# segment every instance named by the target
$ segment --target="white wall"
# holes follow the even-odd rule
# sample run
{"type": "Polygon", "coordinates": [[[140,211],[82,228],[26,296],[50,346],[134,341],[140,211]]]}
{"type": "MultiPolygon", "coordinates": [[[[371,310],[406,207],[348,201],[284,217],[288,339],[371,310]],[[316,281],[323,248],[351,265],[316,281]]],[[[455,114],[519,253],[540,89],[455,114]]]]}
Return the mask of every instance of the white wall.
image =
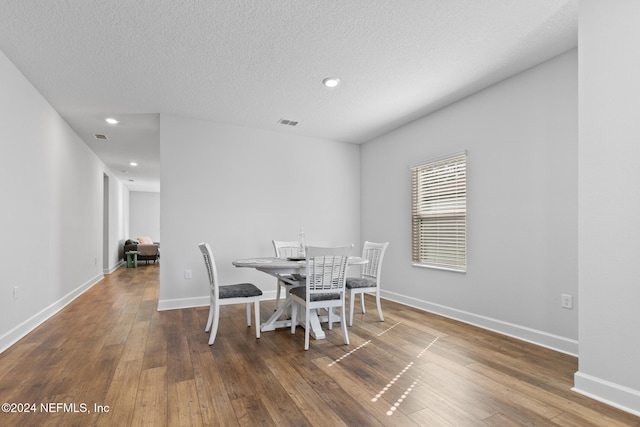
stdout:
{"type": "Polygon", "coordinates": [[[104,273],[110,273],[120,266],[124,265],[124,241],[129,238],[129,225],[130,219],[129,198],[130,192],[121,182],[116,179],[110,180],[116,182],[110,186],[110,213],[109,220],[111,224],[109,239],[109,270],[104,273]]]}
{"type": "Polygon", "coordinates": [[[159,308],[164,309],[208,304],[208,284],[204,265],[197,243],[207,241],[212,245],[221,282],[251,281],[264,290],[266,297],[275,295],[275,280],[263,273],[232,267],[233,259],[274,255],[271,240],[296,240],[300,226],[304,226],[307,245],[338,245],[354,243],[358,253],[361,245],[359,232],[360,208],[359,200],[360,188],[359,146],[190,119],[161,115],[160,119],[162,196],[161,201],[162,258],[159,308]],[[185,269],[192,269],[193,279],[184,279],[185,269]]]}
{"type": "Polygon", "coordinates": [[[145,236],[149,236],[155,242],[160,242],[160,193],[154,192],[131,191],[129,194],[130,229],[129,236],[132,238],[137,238],[145,236]]]}
{"type": "Polygon", "coordinates": [[[575,377],[575,390],[640,415],[640,342],[638,331],[640,324],[640,233],[638,225],[640,214],[640,169],[637,162],[640,157],[640,57],[638,53],[640,2],[619,0],[612,2],[582,0],[579,24],[580,74],[579,225],[579,287],[580,291],[579,370],[575,377]]]}
{"type": "MultiPolygon", "coordinates": [[[[110,274],[118,268],[124,265],[124,242],[129,234],[128,232],[129,216],[129,190],[113,176],[109,176],[109,194],[108,196],[109,200],[107,208],[108,216],[105,220],[109,221],[109,231],[106,237],[106,265],[103,265],[104,269],[104,274],[110,274]]],[[[105,254],[103,251],[103,258],[105,254]]]]}
{"type": "MultiPolygon", "coordinates": [[[[0,165],[0,195],[2,202],[0,213],[0,267],[2,278],[0,285],[0,352],[11,345],[78,295],[103,277],[103,227],[103,176],[110,173],[67,124],[15,67],[4,54],[0,52],[0,165]],[[13,297],[17,286],[17,300],[13,297]]],[[[118,180],[111,178],[114,184],[118,187],[118,180]]]]}
{"type": "Polygon", "coordinates": [[[383,293],[385,297],[511,335],[572,354],[577,354],[578,322],[577,237],[577,55],[575,49],[452,105],[363,145],[361,149],[362,189],[362,239],[391,242],[383,266],[383,293]],[[468,151],[468,270],[466,274],[415,267],[411,265],[410,165],[462,150],[468,151]],[[560,307],[562,293],[573,295],[575,307],[572,311],[560,307]]]}

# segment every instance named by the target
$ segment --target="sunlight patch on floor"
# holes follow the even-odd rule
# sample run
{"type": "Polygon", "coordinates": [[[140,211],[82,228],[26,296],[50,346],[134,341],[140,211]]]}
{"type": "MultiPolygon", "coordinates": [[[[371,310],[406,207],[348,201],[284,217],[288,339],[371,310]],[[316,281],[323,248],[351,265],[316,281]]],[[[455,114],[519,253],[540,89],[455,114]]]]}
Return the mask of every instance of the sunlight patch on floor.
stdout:
{"type": "Polygon", "coordinates": [[[390,407],[389,412],[388,410],[386,415],[391,416],[394,412],[400,405],[412,390],[415,388],[419,381],[420,377],[419,377],[410,385],[412,386],[408,387],[398,400],[394,403],[394,405],[390,407]]]}
{"type": "Polygon", "coordinates": [[[371,340],[368,340],[359,346],[340,357],[329,364],[327,365],[330,367],[344,359],[363,347],[371,342],[371,340]]]}
{"type": "MultiPolygon", "coordinates": [[[[389,409],[386,414],[391,417],[404,400],[413,390],[419,382],[421,376],[418,376],[389,409]]],[[[388,383],[376,396],[371,399],[372,402],[376,402],[413,366],[414,362],[410,362],[407,366],[388,383]]],[[[430,342],[428,346],[421,351],[415,358],[419,358],[435,344],[439,337],[436,337],[430,342]]],[[[397,326],[397,324],[386,330],[397,326]]]]}
{"type": "Polygon", "coordinates": [[[439,337],[436,337],[429,345],[418,354],[417,358],[419,358],[437,341],[439,337]]]}
{"type": "Polygon", "coordinates": [[[400,324],[400,322],[397,323],[385,330],[378,334],[377,336],[380,336],[384,334],[394,328],[400,324]]]}
{"type": "Polygon", "coordinates": [[[410,369],[414,362],[410,362],[406,367],[387,384],[375,397],[371,399],[372,402],[376,402],[388,389],[392,387],[395,382],[410,369]]]}

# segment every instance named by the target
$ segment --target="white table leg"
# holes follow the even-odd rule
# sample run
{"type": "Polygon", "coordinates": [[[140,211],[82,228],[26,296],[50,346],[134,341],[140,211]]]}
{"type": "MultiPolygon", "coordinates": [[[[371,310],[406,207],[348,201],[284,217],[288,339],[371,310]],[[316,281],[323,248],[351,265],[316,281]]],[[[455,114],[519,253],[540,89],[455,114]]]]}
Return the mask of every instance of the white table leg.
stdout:
{"type": "MultiPolygon", "coordinates": [[[[287,298],[283,303],[266,322],[262,323],[261,328],[262,332],[272,331],[278,328],[291,327],[291,319],[287,319],[281,320],[280,318],[287,310],[291,305],[291,299],[287,298]]],[[[315,309],[311,311],[310,325],[311,329],[309,334],[316,340],[327,338],[321,326],[320,320],[315,309]]],[[[299,325],[304,328],[305,324],[304,317],[305,313],[301,310],[298,311],[299,325]]]]}
{"type": "Polygon", "coordinates": [[[279,320],[280,318],[287,310],[291,305],[291,299],[288,295],[283,303],[274,313],[268,320],[261,325],[261,331],[272,331],[278,328],[291,327],[291,319],[279,320]]]}

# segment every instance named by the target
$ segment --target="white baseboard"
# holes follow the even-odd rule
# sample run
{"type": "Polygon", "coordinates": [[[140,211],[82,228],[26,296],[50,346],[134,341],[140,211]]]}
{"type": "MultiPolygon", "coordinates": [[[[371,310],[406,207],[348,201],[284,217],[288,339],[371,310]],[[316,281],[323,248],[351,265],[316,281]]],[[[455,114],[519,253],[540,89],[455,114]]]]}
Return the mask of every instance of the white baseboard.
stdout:
{"type": "Polygon", "coordinates": [[[122,260],[120,260],[116,265],[109,269],[104,269],[103,273],[106,275],[109,274],[111,274],[116,270],[121,267],[125,265],[125,262],[122,260]]]}
{"type": "Polygon", "coordinates": [[[192,308],[204,306],[209,306],[210,299],[208,295],[206,296],[189,298],[185,298],[166,300],[158,300],[158,311],[173,310],[179,309],[192,308]]]}
{"type": "Polygon", "coordinates": [[[630,388],[579,372],[574,375],[574,386],[571,390],[586,396],[640,417],[640,392],[630,388]]]}
{"type": "Polygon", "coordinates": [[[381,290],[381,297],[409,306],[486,329],[495,332],[567,354],[578,357],[578,341],[572,339],[551,334],[530,328],[471,313],[445,306],[387,291],[381,290]]]}
{"type": "MultiPolygon", "coordinates": [[[[166,300],[159,300],[158,305],[158,311],[181,309],[198,307],[209,306],[209,295],[205,296],[189,298],[166,300]]],[[[275,299],[276,295],[276,290],[270,291],[263,291],[263,296],[259,299],[262,301],[275,299]]]]}
{"type": "Polygon", "coordinates": [[[50,318],[78,297],[104,278],[104,274],[99,274],[85,283],[34,315],[1,337],[0,338],[0,354],[8,348],[24,337],[41,324],[50,318]]]}

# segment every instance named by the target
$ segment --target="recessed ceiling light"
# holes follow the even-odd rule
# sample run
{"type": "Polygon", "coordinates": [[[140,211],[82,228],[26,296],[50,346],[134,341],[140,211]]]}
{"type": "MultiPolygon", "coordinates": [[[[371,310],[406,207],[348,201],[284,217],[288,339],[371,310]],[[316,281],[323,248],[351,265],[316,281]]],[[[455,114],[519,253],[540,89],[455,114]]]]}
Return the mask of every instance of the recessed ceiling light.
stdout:
{"type": "Polygon", "coordinates": [[[106,121],[106,122],[113,125],[119,123],[119,121],[113,118],[108,118],[104,120],[106,121]]]}
{"type": "Polygon", "coordinates": [[[330,88],[336,87],[339,84],[340,80],[339,78],[331,77],[327,77],[322,81],[324,85],[330,88]]]}
{"type": "Polygon", "coordinates": [[[139,164],[136,162],[130,162],[129,165],[132,166],[136,166],[139,164]]]}

